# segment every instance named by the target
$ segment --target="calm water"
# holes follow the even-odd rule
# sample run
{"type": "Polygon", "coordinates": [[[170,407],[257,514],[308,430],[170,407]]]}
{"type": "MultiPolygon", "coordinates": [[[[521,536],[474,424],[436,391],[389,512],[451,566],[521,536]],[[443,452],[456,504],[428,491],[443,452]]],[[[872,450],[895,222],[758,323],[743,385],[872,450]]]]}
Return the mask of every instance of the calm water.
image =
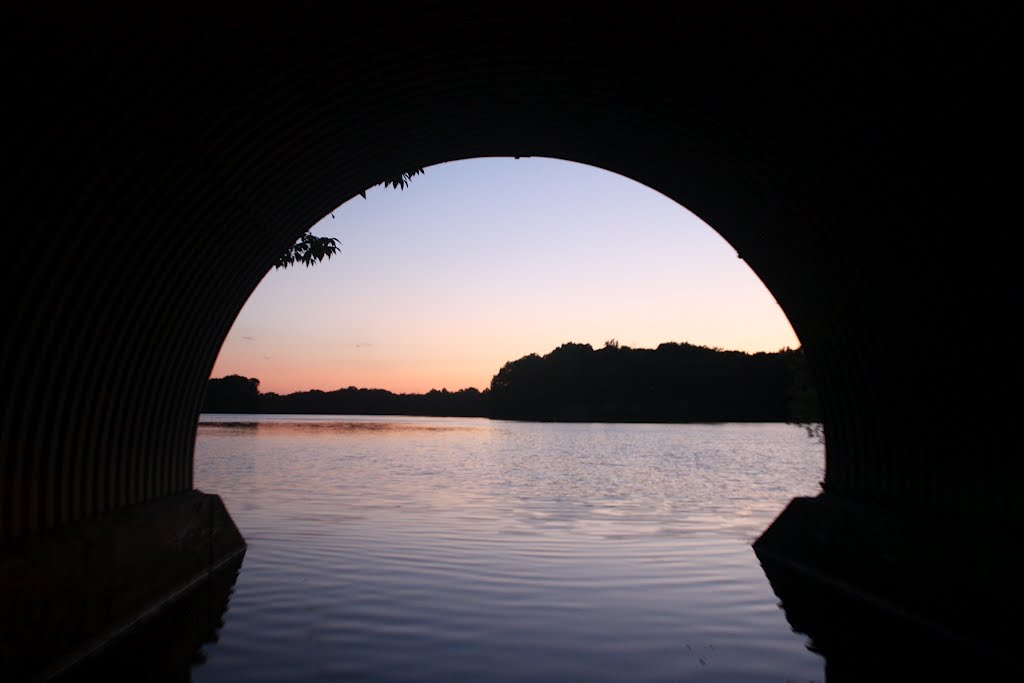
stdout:
{"type": "Polygon", "coordinates": [[[792,425],[702,425],[542,424],[452,418],[204,415],[196,443],[196,488],[221,495],[249,545],[217,642],[204,645],[205,661],[191,669],[193,681],[824,681],[824,659],[807,648],[808,638],[792,631],[750,546],[792,497],[817,494],[823,467],[823,447],[792,425]]]}

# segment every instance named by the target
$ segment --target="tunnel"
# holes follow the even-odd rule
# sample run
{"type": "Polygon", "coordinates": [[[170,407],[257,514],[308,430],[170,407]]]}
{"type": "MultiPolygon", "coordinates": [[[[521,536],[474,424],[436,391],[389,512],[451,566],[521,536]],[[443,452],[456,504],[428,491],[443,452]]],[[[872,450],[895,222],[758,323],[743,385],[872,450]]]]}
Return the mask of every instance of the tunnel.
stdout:
{"type": "Polygon", "coordinates": [[[231,324],[278,254],[332,209],[396,173],[463,158],[543,156],[584,163],[640,181],[691,210],[722,235],[773,293],[803,344],[823,411],[828,447],[821,496],[793,501],[755,545],[771,561],[966,638],[991,638],[993,618],[1020,608],[1019,589],[1012,588],[1024,511],[1014,383],[1021,375],[1012,322],[1020,307],[1013,244],[1011,180],[1015,35],[1004,4],[948,6],[690,3],[679,7],[548,4],[147,3],[9,3],[2,11],[5,54],[5,328],[0,366],[0,562],[4,667],[19,675],[47,675],[107,641],[126,625],[179,596],[245,547],[217,493],[193,490],[192,461],[198,418],[210,372],[231,324]],[[938,593],[952,608],[935,611],[938,593]]]}

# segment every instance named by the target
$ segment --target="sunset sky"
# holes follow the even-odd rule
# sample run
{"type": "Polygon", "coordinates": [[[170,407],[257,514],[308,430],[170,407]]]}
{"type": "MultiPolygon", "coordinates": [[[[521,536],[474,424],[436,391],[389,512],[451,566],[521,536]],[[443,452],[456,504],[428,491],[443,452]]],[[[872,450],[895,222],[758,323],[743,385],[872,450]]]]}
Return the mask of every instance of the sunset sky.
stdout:
{"type": "Polygon", "coordinates": [[[311,389],[331,390],[352,386],[415,394],[437,389],[485,388],[504,363],[534,352],[543,355],[565,342],[590,343],[597,349],[610,339],[638,349],[673,341],[744,351],[772,351],[801,345],[784,314],[764,285],[722,237],[681,205],[634,181],[590,166],[535,157],[466,160],[429,167],[404,190],[377,187],[343,205],[313,228],[314,234],[340,238],[341,252],[316,266],[271,270],[251,296],[224,343],[211,377],[237,374],[260,379],[260,391],[286,393],[311,389]]]}

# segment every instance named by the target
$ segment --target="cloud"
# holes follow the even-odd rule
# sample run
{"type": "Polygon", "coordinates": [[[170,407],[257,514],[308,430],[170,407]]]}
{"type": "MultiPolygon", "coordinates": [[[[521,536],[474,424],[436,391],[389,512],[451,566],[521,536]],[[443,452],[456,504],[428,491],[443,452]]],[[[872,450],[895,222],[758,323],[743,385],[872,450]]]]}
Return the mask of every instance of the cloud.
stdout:
{"type": "Polygon", "coordinates": [[[362,348],[371,347],[374,345],[371,343],[364,342],[355,344],[356,349],[357,348],[362,348]]]}
{"type": "Polygon", "coordinates": [[[255,341],[255,338],[251,336],[242,336],[241,339],[245,341],[251,341],[249,342],[255,341]]]}

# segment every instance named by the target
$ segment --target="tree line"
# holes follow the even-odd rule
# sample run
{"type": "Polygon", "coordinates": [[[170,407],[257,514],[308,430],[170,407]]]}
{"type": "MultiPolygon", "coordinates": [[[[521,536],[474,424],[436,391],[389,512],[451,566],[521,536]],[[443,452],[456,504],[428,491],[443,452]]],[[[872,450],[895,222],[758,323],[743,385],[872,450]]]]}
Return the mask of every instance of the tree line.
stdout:
{"type": "Polygon", "coordinates": [[[471,387],[457,391],[433,390],[424,394],[397,394],[386,390],[350,387],[332,391],[310,390],[283,395],[259,392],[259,379],[233,375],[209,380],[203,413],[349,414],[484,417],[515,420],[571,422],[786,422],[802,424],[820,423],[820,412],[801,348],[751,354],[683,343],[664,343],[653,349],[634,349],[611,340],[598,350],[587,344],[565,343],[546,355],[531,354],[505,364],[483,391],[471,387]]]}
{"type": "Polygon", "coordinates": [[[202,412],[209,413],[322,414],[403,415],[487,417],[485,393],[473,387],[450,393],[447,389],[429,391],[425,394],[397,394],[386,390],[350,387],[331,391],[311,390],[282,395],[273,392],[263,393],[259,391],[259,379],[230,375],[222,378],[209,380],[202,412]]]}

